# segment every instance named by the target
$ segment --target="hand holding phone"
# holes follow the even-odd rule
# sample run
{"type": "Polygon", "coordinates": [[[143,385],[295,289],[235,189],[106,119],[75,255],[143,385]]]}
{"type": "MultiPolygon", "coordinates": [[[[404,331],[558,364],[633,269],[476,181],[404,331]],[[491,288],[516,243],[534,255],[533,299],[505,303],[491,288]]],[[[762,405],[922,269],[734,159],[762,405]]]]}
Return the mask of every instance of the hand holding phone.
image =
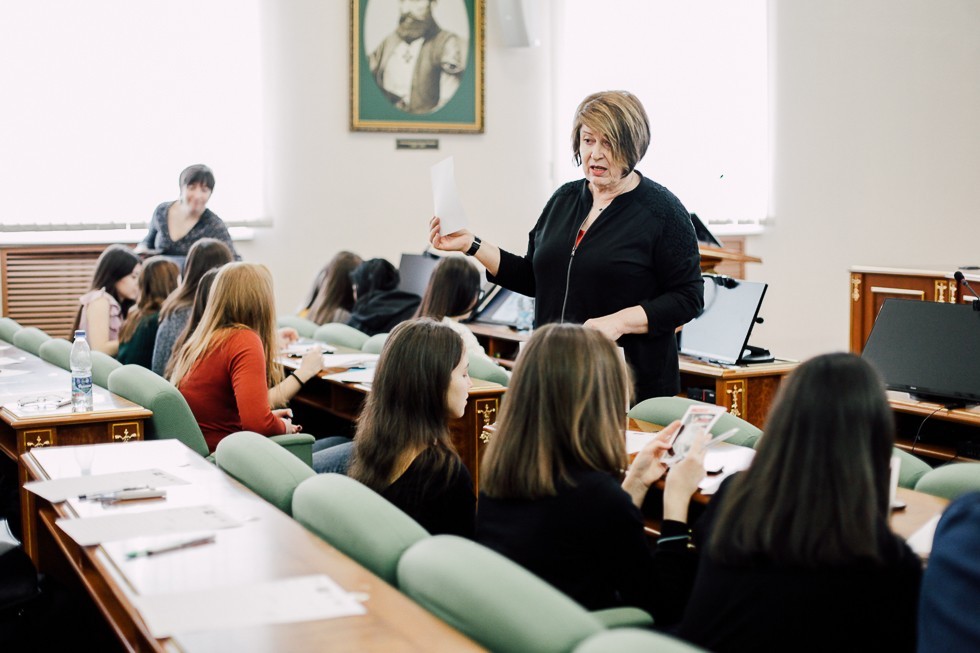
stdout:
{"type": "Polygon", "coordinates": [[[724,407],[707,404],[696,404],[689,407],[681,419],[681,424],[671,444],[672,453],[662,461],[667,465],[670,466],[684,459],[699,434],[709,433],[713,425],[725,411],[724,407]]]}

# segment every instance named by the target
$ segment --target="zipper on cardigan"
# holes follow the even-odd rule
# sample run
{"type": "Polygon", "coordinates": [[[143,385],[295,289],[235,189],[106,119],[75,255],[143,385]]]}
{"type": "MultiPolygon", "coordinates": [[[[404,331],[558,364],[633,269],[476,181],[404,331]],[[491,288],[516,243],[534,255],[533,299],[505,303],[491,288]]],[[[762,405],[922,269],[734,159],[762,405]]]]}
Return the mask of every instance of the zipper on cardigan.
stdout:
{"type": "Polygon", "coordinates": [[[561,313],[560,317],[559,324],[563,324],[570,285],[570,273],[575,254],[579,244],[575,244],[572,249],[570,258],[566,272],[566,282],[561,313]]]}

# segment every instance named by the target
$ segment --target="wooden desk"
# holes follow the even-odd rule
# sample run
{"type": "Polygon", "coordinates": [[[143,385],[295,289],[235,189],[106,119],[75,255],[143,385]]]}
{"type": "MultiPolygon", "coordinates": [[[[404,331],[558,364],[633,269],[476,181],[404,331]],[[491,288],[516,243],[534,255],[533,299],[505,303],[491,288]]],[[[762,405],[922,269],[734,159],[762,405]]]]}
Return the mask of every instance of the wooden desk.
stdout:
{"type": "MultiPolygon", "coordinates": [[[[110,546],[79,546],[55,524],[56,518],[99,514],[105,509],[97,504],[80,504],[80,515],[67,502],[53,505],[39,498],[34,514],[41,546],[41,571],[75,573],[124,646],[133,651],[419,651],[480,651],[473,643],[210,464],[175,439],[98,446],[93,466],[101,473],[156,467],[192,482],[188,485],[167,487],[166,507],[207,503],[226,510],[233,515],[251,517],[241,527],[218,531],[215,544],[129,561],[112,554],[110,546]],[[246,629],[189,633],[162,640],[153,638],[134,604],[135,596],[246,584],[317,573],[327,574],[346,590],[366,594],[367,615],[293,624],[257,625],[246,629]]],[[[54,448],[25,453],[20,460],[32,479],[58,478],[76,473],[72,449],[54,448]]],[[[127,510],[158,509],[161,503],[123,508],[127,510]]]]}
{"type": "Polygon", "coordinates": [[[973,406],[961,409],[947,409],[938,404],[914,400],[906,393],[890,391],[888,395],[896,423],[896,446],[920,456],[940,464],[951,461],[980,462],[980,406],[973,406]],[[916,443],[915,438],[918,432],[920,439],[916,443]]]}
{"type": "MultiPolygon", "coordinates": [[[[93,443],[124,442],[143,439],[143,421],[153,415],[150,411],[93,384],[93,412],[73,413],[70,406],[35,414],[17,408],[17,401],[23,398],[50,395],[69,397],[71,385],[70,373],[12,345],[0,350],[0,356],[18,359],[18,363],[6,366],[0,372],[0,450],[16,463],[19,456],[36,448],[93,443]],[[4,377],[5,371],[29,373],[4,377]]],[[[33,494],[21,491],[22,537],[25,551],[36,563],[37,555],[32,526],[26,516],[33,512],[33,494]]],[[[21,487],[26,480],[25,470],[20,468],[18,474],[21,487]]]]}

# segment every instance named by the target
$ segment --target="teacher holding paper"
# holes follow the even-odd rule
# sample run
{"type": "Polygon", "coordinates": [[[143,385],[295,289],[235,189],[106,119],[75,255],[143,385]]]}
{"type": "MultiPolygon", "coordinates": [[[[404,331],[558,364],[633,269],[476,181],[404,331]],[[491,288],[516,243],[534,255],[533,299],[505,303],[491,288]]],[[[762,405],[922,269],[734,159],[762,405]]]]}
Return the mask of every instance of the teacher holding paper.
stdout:
{"type": "Polygon", "coordinates": [[[487,269],[487,279],[515,292],[535,297],[535,326],[557,322],[581,323],[598,330],[622,347],[635,375],[635,400],[677,394],[680,385],[675,330],[698,315],[703,305],[703,290],[697,241],[690,216],[679,200],[667,189],[641,175],[635,168],[650,144],[649,119],[639,99],[624,90],[592,94],[577,107],[572,133],[572,147],[576,162],[582,166],[584,179],[566,183],[553,194],[530,233],[526,255],[515,255],[477,237],[466,228],[443,236],[438,215],[430,222],[430,241],[434,248],[445,251],[461,251],[478,259],[487,269]]]}

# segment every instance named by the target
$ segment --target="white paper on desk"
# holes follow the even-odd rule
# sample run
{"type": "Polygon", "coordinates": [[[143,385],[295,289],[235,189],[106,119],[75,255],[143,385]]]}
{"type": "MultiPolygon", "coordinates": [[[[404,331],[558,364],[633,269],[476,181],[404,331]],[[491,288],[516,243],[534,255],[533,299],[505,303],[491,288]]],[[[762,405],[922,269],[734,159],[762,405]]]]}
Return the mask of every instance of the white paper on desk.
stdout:
{"type": "Polygon", "coordinates": [[[57,524],[80,545],[85,546],[99,544],[103,542],[146,536],[163,535],[237,527],[242,524],[210,505],[201,505],[143,511],[127,511],[99,516],[71,519],[62,518],[57,520],[57,524]]]}
{"type": "Polygon", "coordinates": [[[21,362],[21,360],[5,356],[0,356],[0,366],[7,365],[16,364],[21,362]]]}
{"type": "Polygon", "coordinates": [[[922,558],[928,558],[930,553],[936,529],[940,519],[941,515],[936,515],[917,530],[907,539],[907,543],[912,550],[922,558]]]}
{"type": "Polygon", "coordinates": [[[155,638],[169,637],[181,632],[240,628],[263,624],[291,623],[367,614],[364,607],[330,578],[323,574],[282,579],[240,586],[216,588],[202,591],[134,597],[133,602],[155,638]]]}
{"type": "Polygon", "coordinates": [[[27,370],[23,370],[4,368],[0,368],[0,382],[8,378],[23,375],[30,374],[31,372],[27,370]]]}
{"type": "Polygon", "coordinates": [[[336,351],[335,347],[324,343],[316,342],[297,342],[289,345],[282,350],[282,354],[291,357],[302,357],[311,349],[318,346],[324,354],[329,354],[336,351]]]}
{"type": "Polygon", "coordinates": [[[431,176],[434,207],[434,215],[440,218],[440,230],[442,236],[454,233],[468,227],[468,222],[456,185],[454,171],[454,157],[449,157],[431,167],[431,176]]]}
{"type": "Polygon", "coordinates": [[[706,470],[721,470],[721,473],[705,477],[698,486],[702,494],[710,495],[715,493],[724,479],[735,473],[749,468],[755,456],[755,450],[749,447],[735,445],[723,442],[712,445],[706,449],[704,463],[706,470]]]}
{"type": "Polygon", "coordinates": [[[356,353],[352,354],[325,354],[323,357],[323,364],[325,368],[338,368],[343,367],[347,368],[356,366],[373,367],[377,362],[379,358],[379,354],[363,353],[356,353]]]}
{"type": "Polygon", "coordinates": [[[53,503],[61,502],[71,497],[112,492],[129,488],[146,486],[152,488],[157,488],[176,485],[186,485],[187,481],[159,469],[141,470],[65,478],[45,481],[33,481],[24,484],[24,488],[53,503]]]}
{"type": "Polygon", "coordinates": [[[375,367],[365,369],[348,370],[346,371],[328,375],[325,378],[343,383],[364,384],[369,384],[373,383],[373,379],[375,372],[375,367]]]}
{"type": "Polygon", "coordinates": [[[638,453],[648,442],[654,438],[657,434],[643,431],[626,430],[626,451],[628,455],[633,455],[638,453]]]}

